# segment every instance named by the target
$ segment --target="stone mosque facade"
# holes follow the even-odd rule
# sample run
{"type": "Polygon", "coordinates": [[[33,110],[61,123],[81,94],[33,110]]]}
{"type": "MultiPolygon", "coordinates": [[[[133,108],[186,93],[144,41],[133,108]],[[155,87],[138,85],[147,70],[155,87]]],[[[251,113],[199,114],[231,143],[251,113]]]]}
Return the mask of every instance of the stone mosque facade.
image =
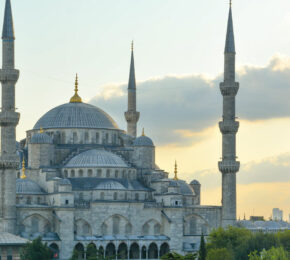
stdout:
{"type": "Polygon", "coordinates": [[[40,236],[57,254],[58,259],[69,260],[75,248],[79,253],[79,259],[86,259],[85,250],[90,243],[106,256],[116,256],[116,259],[158,259],[167,252],[174,251],[184,254],[198,250],[198,245],[202,234],[207,235],[211,230],[220,226],[233,225],[236,220],[236,175],[240,164],[236,162],[235,139],[239,124],[235,120],[235,96],[239,87],[235,80],[235,50],[231,8],[229,13],[225,52],[225,79],[220,88],[224,101],[223,121],[219,123],[223,137],[223,153],[219,168],[222,174],[222,206],[209,206],[201,205],[201,185],[196,179],[189,183],[178,178],[176,165],[174,179],[168,178],[169,174],[158,167],[155,162],[155,147],[153,141],[144,134],[137,136],[137,123],[140,116],[136,104],[136,90],[133,47],[131,54],[131,63],[128,90],[128,107],[125,116],[128,126],[127,131],[121,130],[108,114],[96,106],[84,103],[78,93],[78,77],[75,82],[75,93],[69,102],[58,106],[45,113],[27,133],[26,138],[17,143],[15,132],[20,116],[15,110],[15,86],[19,76],[14,64],[14,46],[15,40],[11,4],[10,0],[6,0],[2,38],[3,50],[3,61],[0,77],[2,85],[2,109],[0,114],[1,136],[0,179],[0,231],[10,233],[31,240],[40,236]]]}

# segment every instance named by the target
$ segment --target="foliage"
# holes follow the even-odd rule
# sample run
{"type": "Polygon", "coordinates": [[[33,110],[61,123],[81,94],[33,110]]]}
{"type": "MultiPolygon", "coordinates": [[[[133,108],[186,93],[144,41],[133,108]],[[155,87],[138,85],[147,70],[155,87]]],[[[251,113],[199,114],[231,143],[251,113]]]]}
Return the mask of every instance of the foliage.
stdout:
{"type": "Polygon", "coordinates": [[[183,259],[186,260],[190,260],[197,259],[198,255],[197,253],[188,253],[190,254],[186,254],[183,259]]]}
{"type": "Polygon", "coordinates": [[[174,252],[171,252],[167,253],[168,254],[162,256],[161,259],[164,260],[183,260],[184,258],[183,256],[174,252]]]}
{"type": "Polygon", "coordinates": [[[20,255],[20,259],[23,260],[40,260],[38,259],[45,260],[51,260],[53,256],[53,254],[52,252],[47,245],[42,243],[41,239],[40,237],[30,242],[28,242],[21,250],[20,255]]]}
{"type": "Polygon", "coordinates": [[[97,260],[101,259],[97,256],[97,250],[95,245],[94,244],[90,244],[87,246],[86,255],[87,260],[97,260]]]}
{"type": "Polygon", "coordinates": [[[234,260],[232,253],[227,249],[225,248],[213,248],[209,250],[207,254],[206,260],[234,260]]]}
{"type": "Polygon", "coordinates": [[[280,245],[280,246],[285,247],[283,248],[289,252],[290,252],[290,230],[287,230],[283,232],[278,232],[277,234],[277,238],[280,245]]]}
{"type": "Polygon", "coordinates": [[[205,244],[204,235],[202,234],[200,241],[199,257],[197,258],[200,260],[205,260],[206,258],[206,248],[205,244]]]}
{"type": "Polygon", "coordinates": [[[256,250],[255,252],[254,252],[249,255],[249,260],[289,260],[290,254],[282,247],[276,248],[272,247],[271,249],[267,250],[264,249],[259,255],[256,250]]]}
{"type": "Polygon", "coordinates": [[[70,260],[78,260],[78,252],[75,248],[73,251],[72,258],[71,256],[70,260]]]}

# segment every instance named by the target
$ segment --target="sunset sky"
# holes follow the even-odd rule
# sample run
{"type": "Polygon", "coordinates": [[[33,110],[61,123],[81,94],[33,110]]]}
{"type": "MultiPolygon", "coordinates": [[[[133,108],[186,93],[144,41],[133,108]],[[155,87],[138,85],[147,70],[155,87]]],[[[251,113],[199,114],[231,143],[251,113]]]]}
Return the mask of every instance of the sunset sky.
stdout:
{"type": "MultiPolygon", "coordinates": [[[[47,1],[31,0],[12,0],[16,41],[16,67],[22,72],[17,85],[17,107],[22,116],[17,132],[19,140],[25,137],[25,131],[30,129],[43,114],[55,106],[68,102],[73,93],[75,72],[79,73],[80,95],[85,101],[98,106],[111,115],[122,129],[127,128],[123,113],[126,109],[126,86],[129,74],[130,50],[131,39],[135,41],[135,59],[138,95],[138,109],[141,113],[139,131],[144,127],[146,135],[152,138],[156,146],[157,165],[172,175],[174,160],[178,161],[179,177],[187,180],[198,179],[202,185],[202,204],[221,205],[221,175],[218,171],[217,162],[221,156],[221,135],[217,125],[222,115],[222,99],[218,85],[222,80],[223,57],[228,9],[227,0],[51,0],[47,1]]],[[[237,137],[237,154],[241,163],[241,168],[238,174],[238,216],[263,215],[269,219],[273,207],[284,209],[284,219],[288,219],[290,209],[290,1],[280,0],[233,0],[233,14],[237,56],[237,79],[240,83],[240,90],[237,96],[237,115],[241,124],[237,137]]],[[[4,1],[0,1],[0,10],[4,10],[4,1]]]]}

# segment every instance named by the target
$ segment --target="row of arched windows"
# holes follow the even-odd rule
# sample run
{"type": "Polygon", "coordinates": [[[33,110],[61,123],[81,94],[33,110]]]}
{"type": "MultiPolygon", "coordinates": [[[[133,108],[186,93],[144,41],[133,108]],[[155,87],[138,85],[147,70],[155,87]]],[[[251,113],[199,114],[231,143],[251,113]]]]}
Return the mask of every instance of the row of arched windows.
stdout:
{"type": "Polygon", "coordinates": [[[44,198],[39,196],[23,196],[21,197],[17,196],[16,199],[16,204],[20,204],[35,205],[42,205],[46,204],[44,198]]]}
{"type": "Polygon", "coordinates": [[[135,172],[130,170],[121,170],[115,169],[117,170],[109,169],[78,169],[80,170],[70,169],[72,170],[65,169],[63,172],[63,177],[65,178],[84,177],[88,177],[107,178],[135,178],[135,172]]]}
{"type": "Polygon", "coordinates": [[[123,259],[156,259],[160,258],[169,252],[170,250],[169,244],[165,242],[161,244],[159,248],[157,244],[153,242],[148,246],[142,245],[144,246],[139,246],[139,244],[135,242],[128,246],[127,243],[123,242],[117,246],[111,242],[105,246],[101,246],[97,247],[93,242],[87,246],[96,250],[90,250],[90,252],[86,252],[83,244],[81,243],[76,244],[74,249],[77,253],[78,260],[82,260],[88,257],[92,257],[95,255],[86,255],[88,254],[92,254],[92,252],[102,258],[107,258],[112,259],[110,258],[123,259]]]}

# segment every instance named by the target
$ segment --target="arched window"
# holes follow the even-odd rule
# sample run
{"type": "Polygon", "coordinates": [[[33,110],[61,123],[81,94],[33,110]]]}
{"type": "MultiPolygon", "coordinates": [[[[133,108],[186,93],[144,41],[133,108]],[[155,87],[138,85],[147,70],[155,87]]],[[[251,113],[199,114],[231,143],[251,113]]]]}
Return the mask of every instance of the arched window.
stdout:
{"type": "Polygon", "coordinates": [[[78,141],[78,139],[77,132],[73,132],[73,142],[75,145],[78,141]]]}
{"type": "Polygon", "coordinates": [[[125,232],[128,236],[129,235],[132,233],[132,225],[129,223],[127,223],[125,227],[125,232]]]}
{"type": "Polygon", "coordinates": [[[141,252],[141,258],[143,259],[147,259],[147,251],[146,246],[143,246],[141,252]]]}
{"type": "Polygon", "coordinates": [[[65,132],[62,132],[61,135],[61,143],[64,144],[66,143],[66,136],[65,132]]]}
{"type": "Polygon", "coordinates": [[[118,248],[117,259],[128,259],[128,249],[126,244],[125,243],[121,243],[118,248]]]}
{"type": "Polygon", "coordinates": [[[119,234],[119,228],[120,218],[118,216],[114,216],[113,219],[113,226],[112,231],[113,229],[113,234],[115,235],[119,234]]]}
{"type": "Polygon", "coordinates": [[[30,196],[28,197],[27,198],[27,204],[30,205],[32,200],[30,196]]]}
{"type": "Polygon", "coordinates": [[[196,234],[196,220],[193,218],[191,218],[189,224],[189,229],[191,235],[196,234]]]}
{"type": "Polygon", "coordinates": [[[115,178],[118,178],[118,173],[119,173],[117,169],[115,172],[115,178]]]}
{"type": "Polygon", "coordinates": [[[99,169],[97,171],[97,176],[98,178],[102,177],[102,171],[103,170],[99,169]]]}
{"type": "Polygon", "coordinates": [[[106,177],[109,178],[110,178],[110,170],[107,170],[106,173],[106,177]]]}
{"type": "Polygon", "coordinates": [[[83,177],[83,170],[79,169],[81,170],[78,171],[79,177],[83,177]]]}
{"type": "Polygon", "coordinates": [[[40,205],[41,203],[41,197],[37,197],[37,204],[40,205]]]}
{"type": "Polygon", "coordinates": [[[75,177],[75,171],[73,170],[71,170],[71,177],[75,177]]]}
{"type": "Polygon", "coordinates": [[[135,200],[137,200],[138,202],[139,198],[139,194],[137,193],[135,193],[135,200]]]}
{"type": "Polygon", "coordinates": [[[148,250],[148,259],[157,259],[158,257],[158,248],[156,244],[155,243],[151,243],[148,250]]]}
{"type": "Polygon", "coordinates": [[[114,200],[117,200],[117,192],[114,192],[113,197],[114,200]]]}
{"type": "Polygon", "coordinates": [[[107,256],[110,260],[112,257],[115,257],[116,253],[115,245],[113,243],[109,243],[106,248],[106,258],[107,256]]]}
{"type": "MultiPolygon", "coordinates": [[[[130,248],[129,258],[132,259],[139,259],[140,257],[140,252],[139,245],[137,243],[133,243],[130,248]]],[[[142,259],[147,259],[146,258],[146,254],[145,257],[145,258],[142,257],[142,259]]]]}
{"type": "Polygon", "coordinates": [[[68,176],[68,171],[66,170],[64,170],[64,177],[67,178],[68,176]]]}
{"type": "Polygon", "coordinates": [[[93,176],[93,172],[92,169],[89,169],[88,172],[88,177],[92,177],[93,176]]]}
{"type": "Polygon", "coordinates": [[[31,232],[34,233],[38,233],[39,231],[39,220],[38,218],[34,216],[34,217],[31,218],[31,232]]]}
{"type": "Polygon", "coordinates": [[[101,227],[102,235],[106,235],[107,233],[107,226],[104,222],[101,227]]]}
{"type": "Polygon", "coordinates": [[[169,254],[170,249],[168,244],[167,243],[163,243],[160,248],[160,253],[159,257],[163,257],[162,256],[167,254],[168,252],[169,254]]]}
{"type": "Polygon", "coordinates": [[[105,199],[105,194],[106,193],[102,192],[100,194],[100,199],[103,200],[105,199]]]}
{"type": "Polygon", "coordinates": [[[44,232],[46,233],[51,232],[51,227],[50,223],[47,223],[44,227],[44,232]]]}
{"type": "Polygon", "coordinates": [[[89,224],[85,223],[84,222],[82,233],[84,233],[82,234],[86,236],[90,235],[90,228],[89,224]]]}
{"type": "Polygon", "coordinates": [[[59,248],[57,244],[53,243],[49,246],[49,247],[53,253],[54,256],[57,256],[57,260],[59,256],[59,248]]]}
{"type": "Polygon", "coordinates": [[[150,234],[149,233],[149,226],[147,222],[145,225],[144,223],[142,230],[143,230],[143,234],[146,235],[150,234]]]}
{"type": "Polygon", "coordinates": [[[100,137],[100,136],[98,132],[96,134],[96,142],[97,144],[100,143],[100,139],[99,141],[100,137]]]}
{"type": "Polygon", "coordinates": [[[80,243],[79,243],[75,246],[75,250],[77,253],[77,259],[79,260],[83,260],[85,255],[85,251],[84,246],[80,243]]]}
{"type": "Polygon", "coordinates": [[[160,224],[156,223],[154,226],[154,235],[159,235],[161,231],[161,228],[160,224]]]}
{"type": "Polygon", "coordinates": [[[108,144],[109,142],[109,134],[107,132],[105,135],[105,144],[108,144]]]}
{"type": "Polygon", "coordinates": [[[125,170],[123,170],[122,173],[122,178],[125,178],[125,170]]]}
{"type": "Polygon", "coordinates": [[[128,198],[128,196],[127,192],[125,192],[124,199],[127,200],[128,198]]]}
{"type": "Polygon", "coordinates": [[[89,133],[87,132],[85,132],[85,144],[88,144],[89,142],[89,133]]]}

